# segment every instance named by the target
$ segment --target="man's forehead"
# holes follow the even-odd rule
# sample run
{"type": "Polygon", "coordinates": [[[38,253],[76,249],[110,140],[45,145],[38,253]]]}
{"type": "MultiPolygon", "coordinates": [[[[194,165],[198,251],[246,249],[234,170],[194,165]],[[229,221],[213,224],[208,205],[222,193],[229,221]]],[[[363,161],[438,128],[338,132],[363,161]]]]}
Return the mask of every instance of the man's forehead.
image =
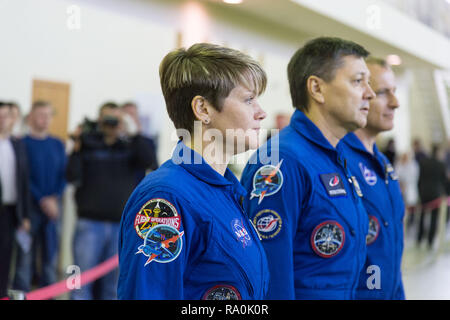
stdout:
{"type": "Polygon", "coordinates": [[[395,75],[393,71],[389,68],[384,67],[379,65],[371,64],[369,64],[368,67],[371,73],[371,81],[376,82],[381,82],[379,81],[388,82],[392,84],[395,84],[395,75]]]}
{"type": "Polygon", "coordinates": [[[354,75],[360,75],[368,77],[371,73],[364,60],[362,57],[360,57],[352,55],[348,55],[341,58],[342,59],[342,63],[340,67],[338,70],[340,69],[345,72],[350,73],[354,75]]]}

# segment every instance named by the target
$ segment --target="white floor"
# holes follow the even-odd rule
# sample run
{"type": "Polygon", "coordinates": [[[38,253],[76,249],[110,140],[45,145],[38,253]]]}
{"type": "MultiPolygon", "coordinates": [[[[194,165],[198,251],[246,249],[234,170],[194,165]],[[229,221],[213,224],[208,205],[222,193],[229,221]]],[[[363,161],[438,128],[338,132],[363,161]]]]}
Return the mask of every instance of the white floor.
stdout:
{"type": "Polygon", "coordinates": [[[403,273],[403,281],[407,300],[450,300],[450,226],[447,226],[446,231],[443,231],[441,241],[436,235],[435,244],[432,250],[428,250],[424,242],[420,248],[415,244],[416,226],[413,226],[405,240],[405,246],[402,269],[403,273]]]}

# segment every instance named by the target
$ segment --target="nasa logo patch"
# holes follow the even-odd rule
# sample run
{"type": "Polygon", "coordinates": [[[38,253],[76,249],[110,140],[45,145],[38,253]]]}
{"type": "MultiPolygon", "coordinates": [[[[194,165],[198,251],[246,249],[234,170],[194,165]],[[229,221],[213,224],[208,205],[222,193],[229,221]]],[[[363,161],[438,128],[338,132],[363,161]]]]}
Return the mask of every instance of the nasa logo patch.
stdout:
{"type": "Polygon", "coordinates": [[[334,221],[325,221],[316,226],[312,233],[311,238],[311,245],[315,253],[321,257],[326,258],[330,258],[338,254],[343,247],[345,242],[345,232],[342,226],[338,222],[334,221]]]}
{"type": "Polygon", "coordinates": [[[207,290],[207,292],[203,295],[202,300],[241,300],[241,296],[238,290],[234,287],[230,285],[217,285],[207,290]]]}
{"type": "Polygon", "coordinates": [[[371,170],[361,162],[359,163],[359,167],[364,178],[364,179],[368,185],[373,186],[377,183],[377,177],[376,173],[372,170],[371,170]]]}
{"type": "Polygon", "coordinates": [[[231,226],[232,230],[235,235],[237,240],[242,243],[243,248],[244,248],[251,245],[252,243],[251,237],[249,233],[244,226],[242,220],[238,219],[233,219],[231,222],[231,226]]]}
{"type": "Polygon", "coordinates": [[[378,237],[380,229],[380,225],[378,220],[375,216],[369,215],[369,227],[368,234],[366,237],[366,244],[369,245],[373,244],[376,240],[378,237]]]}
{"type": "Polygon", "coordinates": [[[253,220],[254,225],[255,225],[258,232],[262,239],[270,239],[275,237],[280,231],[282,226],[282,222],[281,218],[279,214],[273,210],[265,209],[258,212],[255,216],[253,220]]]}
{"type": "Polygon", "coordinates": [[[136,232],[140,238],[144,239],[146,235],[149,230],[157,225],[162,224],[168,225],[173,227],[178,230],[180,229],[180,217],[174,205],[173,205],[168,201],[164,199],[160,198],[155,198],[146,202],[139,211],[136,215],[134,222],[134,228],[136,232]]]}
{"type": "Polygon", "coordinates": [[[253,180],[253,189],[250,196],[250,200],[255,197],[259,197],[258,204],[260,204],[265,197],[272,195],[279,191],[283,183],[283,175],[280,169],[283,160],[281,160],[277,166],[269,165],[265,165],[258,169],[254,175],[253,180]]]}
{"type": "Polygon", "coordinates": [[[136,254],[142,254],[148,258],[144,266],[148,265],[149,263],[153,261],[161,263],[167,263],[176,259],[181,252],[183,243],[182,238],[184,234],[184,231],[180,232],[175,228],[169,225],[159,224],[149,230],[146,234],[143,245],[139,246],[136,254]]]}

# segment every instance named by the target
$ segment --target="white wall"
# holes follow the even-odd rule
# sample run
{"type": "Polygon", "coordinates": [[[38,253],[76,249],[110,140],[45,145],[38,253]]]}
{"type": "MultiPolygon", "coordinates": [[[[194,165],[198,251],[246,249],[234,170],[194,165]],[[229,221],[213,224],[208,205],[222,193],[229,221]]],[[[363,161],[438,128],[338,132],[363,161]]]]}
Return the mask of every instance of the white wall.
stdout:
{"type": "Polygon", "coordinates": [[[3,75],[0,79],[0,98],[17,100],[26,112],[31,100],[31,82],[33,78],[67,82],[71,84],[69,129],[73,129],[84,116],[96,117],[99,105],[109,99],[120,101],[132,98],[138,93],[144,91],[157,91],[159,86],[158,65],[163,55],[175,46],[175,31],[169,27],[156,24],[149,20],[141,20],[76,1],[52,0],[35,1],[31,0],[3,0],[0,9],[2,49],[0,53],[0,69],[3,75]],[[79,9],[79,29],[73,24],[74,13],[67,11],[75,2],[79,9]]]}
{"type": "Polygon", "coordinates": [[[67,82],[71,84],[69,130],[73,130],[85,116],[95,118],[100,105],[107,100],[114,100],[120,103],[135,98],[145,106],[144,112],[150,114],[152,125],[160,129],[160,161],[167,159],[175,142],[169,140],[173,127],[166,114],[159,85],[158,66],[164,55],[176,46],[177,32],[182,31],[184,39],[192,39],[190,32],[197,32],[193,39],[204,40],[227,45],[247,52],[263,62],[269,78],[268,91],[260,100],[269,115],[263,126],[272,127],[275,114],[279,110],[291,111],[286,75],[286,65],[295,48],[291,43],[295,36],[286,39],[286,32],[268,34],[263,31],[254,31],[246,17],[234,18],[233,24],[225,22],[230,13],[225,13],[202,4],[196,4],[208,28],[203,34],[208,38],[202,39],[201,24],[198,29],[187,28],[190,19],[197,19],[186,8],[186,4],[178,1],[167,1],[167,4],[160,1],[106,1],[102,0],[82,1],[50,0],[0,0],[0,38],[5,45],[0,52],[0,69],[5,76],[0,77],[0,99],[17,100],[24,111],[28,111],[31,100],[32,79],[37,78],[46,80],[67,82]],[[147,101],[153,98],[155,103],[147,101]]]}

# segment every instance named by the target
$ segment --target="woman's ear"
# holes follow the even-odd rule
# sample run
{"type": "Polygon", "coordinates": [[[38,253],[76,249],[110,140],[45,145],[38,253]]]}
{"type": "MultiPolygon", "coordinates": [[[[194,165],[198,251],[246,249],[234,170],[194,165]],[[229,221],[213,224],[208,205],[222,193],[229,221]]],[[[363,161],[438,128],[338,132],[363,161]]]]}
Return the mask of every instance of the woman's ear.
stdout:
{"type": "Polygon", "coordinates": [[[316,101],[316,103],[322,104],[325,102],[324,89],[324,81],[320,78],[316,76],[312,75],[307,80],[307,89],[311,99],[315,101],[316,101]]]}
{"type": "Polygon", "coordinates": [[[192,99],[191,104],[192,110],[196,118],[201,121],[205,124],[209,124],[211,120],[210,119],[209,104],[207,100],[202,96],[197,95],[192,99]]]}

